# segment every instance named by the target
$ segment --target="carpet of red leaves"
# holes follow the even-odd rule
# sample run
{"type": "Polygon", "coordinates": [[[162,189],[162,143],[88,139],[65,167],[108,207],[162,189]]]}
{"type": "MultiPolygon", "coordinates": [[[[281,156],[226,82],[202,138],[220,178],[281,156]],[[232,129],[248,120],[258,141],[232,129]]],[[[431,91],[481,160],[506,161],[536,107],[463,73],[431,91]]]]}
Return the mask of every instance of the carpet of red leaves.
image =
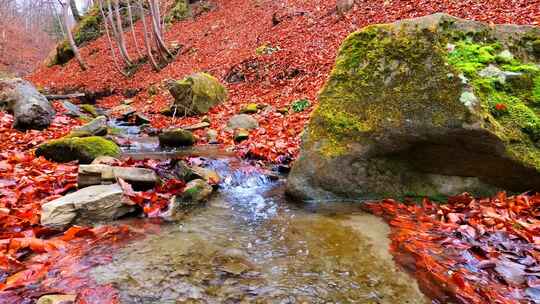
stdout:
{"type": "MultiPolygon", "coordinates": [[[[200,118],[166,118],[156,113],[172,99],[163,88],[157,96],[149,96],[146,90],[151,84],[160,87],[165,79],[179,78],[196,71],[208,71],[224,81],[231,70],[243,72],[245,82],[227,85],[230,93],[229,100],[211,111],[212,128],[219,130],[221,143],[233,146],[232,135],[223,130],[227,120],[247,103],[266,104],[278,109],[301,97],[312,100],[312,107],[308,111],[283,115],[271,110],[257,114],[261,128],[252,131],[250,139],[238,145],[238,151],[272,161],[279,161],[282,156],[297,156],[300,134],[316,101],[316,96],[332,68],[337,48],[347,34],[366,25],[439,12],[445,12],[461,17],[496,23],[540,24],[540,1],[526,0],[459,1],[455,0],[369,0],[360,0],[342,19],[335,14],[335,1],[271,0],[215,0],[218,8],[195,19],[177,23],[167,30],[167,41],[177,41],[185,46],[174,62],[157,74],[146,64],[131,78],[124,78],[114,71],[105,40],[101,37],[80,50],[91,68],[84,73],[74,61],[62,67],[42,67],[28,78],[40,86],[61,89],[83,88],[92,91],[112,89],[114,94],[98,102],[101,107],[110,108],[121,103],[124,90],[131,88],[142,89],[135,99],[134,107],[150,115],[155,127],[192,124],[200,118]],[[255,49],[263,44],[279,47],[279,51],[266,55],[257,55],[255,49]],[[281,22],[272,25],[273,16],[281,22]]],[[[440,206],[425,202],[424,206],[410,206],[388,201],[369,206],[373,212],[388,217],[392,226],[393,251],[398,262],[416,274],[427,293],[442,301],[451,300],[460,303],[515,303],[531,297],[526,291],[538,287],[538,210],[540,198],[536,196],[498,197],[493,199],[476,200],[463,196],[440,206]]],[[[117,245],[133,234],[121,227],[110,227],[91,229],[76,227],[62,233],[39,227],[39,206],[74,187],[76,166],[72,164],[58,165],[33,156],[32,148],[45,140],[65,135],[77,122],[60,115],[48,130],[22,133],[11,129],[12,116],[0,113],[0,303],[30,303],[41,294],[78,292],[77,303],[116,303],[116,292],[109,286],[97,286],[77,274],[107,259],[110,252],[91,255],[96,243],[117,245]]],[[[128,41],[130,50],[134,54],[133,41],[128,41]]]]}
{"type": "MultiPolygon", "coordinates": [[[[369,24],[391,22],[398,19],[421,16],[437,12],[445,12],[461,17],[496,23],[540,24],[540,0],[495,0],[491,1],[423,0],[408,1],[402,0],[357,0],[354,9],[340,19],[335,12],[335,0],[271,0],[250,1],[246,0],[215,1],[217,9],[192,20],[176,23],[167,30],[166,37],[169,42],[177,42],[185,46],[174,62],[157,74],[152,71],[150,64],[146,64],[131,78],[125,78],[115,71],[105,38],[98,39],[82,49],[82,54],[91,69],[82,72],[74,59],[63,67],[41,68],[28,78],[39,85],[58,89],[83,87],[91,91],[114,90],[114,95],[101,101],[100,106],[111,107],[120,104],[123,99],[122,93],[129,88],[142,89],[141,93],[135,98],[135,107],[151,115],[155,127],[175,125],[186,125],[197,122],[199,118],[188,118],[173,120],[156,114],[172,99],[165,89],[153,98],[147,94],[147,88],[152,85],[160,87],[164,79],[177,79],[198,71],[207,71],[224,81],[231,70],[241,71],[247,81],[235,84],[227,84],[230,93],[228,102],[213,109],[210,115],[212,128],[219,130],[221,143],[233,146],[232,134],[226,132],[224,127],[230,116],[236,114],[247,103],[267,104],[277,109],[287,106],[296,99],[309,98],[315,106],[317,93],[324,83],[333,65],[337,49],[348,34],[369,24]],[[256,55],[256,49],[264,44],[281,49],[269,55],[256,55]],[[272,21],[273,17],[281,22],[274,26],[272,21]]],[[[256,115],[260,122],[260,128],[252,132],[250,139],[238,145],[239,151],[276,162],[281,155],[297,156],[300,134],[309,116],[310,109],[305,112],[282,115],[273,110],[256,115]]],[[[133,41],[128,39],[128,47],[131,53],[135,54],[133,41]]],[[[141,29],[139,24],[137,30],[140,37],[141,29]]]]}
{"type": "Polygon", "coordinates": [[[391,200],[367,205],[368,210],[387,219],[392,228],[392,251],[397,262],[408,269],[417,277],[424,292],[442,303],[539,303],[540,296],[540,195],[520,195],[509,197],[504,193],[500,193],[496,198],[476,199],[466,194],[448,199],[448,204],[438,205],[425,200],[422,205],[407,205],[391,200]]]}

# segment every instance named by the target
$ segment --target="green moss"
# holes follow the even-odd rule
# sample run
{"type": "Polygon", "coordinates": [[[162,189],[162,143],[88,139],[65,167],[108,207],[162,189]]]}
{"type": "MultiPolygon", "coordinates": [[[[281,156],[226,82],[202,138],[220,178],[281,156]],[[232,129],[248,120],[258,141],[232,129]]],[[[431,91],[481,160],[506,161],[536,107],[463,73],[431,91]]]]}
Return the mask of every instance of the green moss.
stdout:
{"type": "Polygon", "coordinates": [[[498,44],[481,44],[468,41],[457,42],[455,49],[448,56],[448,62],[459,71],[466,75],[470,84],[473,88],[475,94],[481,102],[487,127],[506,143],[507,152],[510,156],[540,170],[540,152],[536,146],[536,142],[540,141],[540,110],[539,106],[540,96],[540,69],[535,63],[526,63],[506,55],[507,60],[501,60],[491,56],[501,48],[498,44]],[[495,65],[502,71],[501,76],[491,77],[481,77],[478,73],[489,64],[495,65]],[[506,77],[504,72],[513,72],[506,77]]]}
{"type": "Polygon", "coordinates": [[[227,89],[216,78],[209,74],[203,72],[199,72],[191,75],[181,80],[173,82],[169,84],[169,90],[171,94],[175,99],[174,107],[177,107],[177,111],[179,115],[183,115],[206,114],[210,109],[212,107],[226,100],[227,96],[227,89]]]}
{"type": "Polygon", "coordinates": [[[493,44],[482,45],[467,41],[460,41],[455,45],[455,49],[448,54],[448,62],[458,70],[468,77],[473,77],[475,73],[476,73],[488,65],[488,64],[496,62],[497,57],[496,52],[501,49],[500,45],[495,43],[493,44]]]}
{"type": "Polygon", "coordinates": [[[92,136],[93,137],[76,138],[63,138],[50,141],[39,146],[35,151],[36,156],[43,156],[48,159],[57,162],[68,162],[77,160],[81,163],[89,163],[99,156],[107,156],[118,157],[121,152],[120,148],[113,142],[102,137],[92,136]]]}
{"type": "Polygon", "coordinates": [[[188,18],[191,14],[191,12],[188,0],[176,0],[174,6],[165,18],[165,22],[167,23],[171,23],[184,20],[188,18]]]}
{"type": "Polygon", "coordinates": [[[99,115],[99,114],[94,106],[90,104],[83,104],[79,106],[84,111],[88,113],[94,117],[100,116],[99,115]]]}
{"type": "Polygon", "coordinates": [[[534,86],[532,92],[532,101],[540,104],[540,75],[539,75],[534,78],[534,86]]]}
{"type": "Polygon", "coordinates": [[[443,48],[433,39],[435,34],[429,31],[393,32],[387,24],[365,27],[362,31],[351,34],[343,43],[338,55],[335,66],[328,81],[319,96],[319,105],[314,112],[308,135],[312,142],[321,142],[320,150],[326,157],[336,157],[347,151],[351,143],[368,140],[373,137],[401,127],[409,121],[420,121],[435,128],[447,126],[456,120],[467,121],[468,110],[464,107],[456,107],[454,101],[460,97],[461,89],[458,81],[449,81],[449,77],[453,77],[452,69],[446,65],[446,57],[443,48]],[[445,113],[445,115],[417,116],[427,107],[434,113],[445,113]],[[423,92],[417,88],[424,87],[428,82],[433,88],[425,88],[423,92]],[[426,62],[430,63],[431,68],[427,68],[426,62]],[[429,93],[429,99],[424,95],[429,93]]]}

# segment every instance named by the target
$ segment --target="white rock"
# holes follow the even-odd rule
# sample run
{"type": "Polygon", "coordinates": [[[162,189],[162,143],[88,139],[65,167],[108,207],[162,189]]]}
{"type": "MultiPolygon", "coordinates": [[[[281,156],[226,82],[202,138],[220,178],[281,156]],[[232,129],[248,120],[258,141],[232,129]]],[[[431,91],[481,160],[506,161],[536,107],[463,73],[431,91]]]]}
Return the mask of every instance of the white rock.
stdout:
{"type": "Polygon", "coordinates": [[[42,205],[41,220],[41,224],[48,227],[61,228],[71,224],[86,224],[100,221],[113,220],[126,214],[134,210],[132,203],[128,198],[124,197],[123,192],[118,184],[102,185],[88,187],[42,205]]]}

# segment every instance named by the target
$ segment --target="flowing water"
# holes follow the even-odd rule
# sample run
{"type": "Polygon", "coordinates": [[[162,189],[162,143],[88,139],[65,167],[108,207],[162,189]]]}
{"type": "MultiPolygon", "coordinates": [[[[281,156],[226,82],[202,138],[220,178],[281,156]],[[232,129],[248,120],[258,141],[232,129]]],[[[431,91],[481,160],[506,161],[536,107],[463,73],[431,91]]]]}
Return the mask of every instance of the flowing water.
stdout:
{"type": "Polygon", "coordinates": [[[297,205],[287,201],[284,192],[284,179],[270,179],[257,168],[237,159],[221,155],[209,161],[208,165],[220,173],[223,179],[218,191],[206,205],[194,210],[181,221],[165,224],[159,232],[129,245],[115,254],[112,262],[94,269],[91,274],[99,284],[112,284],[119,290],[121,303],[322,303],[430,303],[419,290],[413,279],[397,269],[389,253],[388,226],[378,218],[361,211],[358,205],[344,203],[297,205]]]}

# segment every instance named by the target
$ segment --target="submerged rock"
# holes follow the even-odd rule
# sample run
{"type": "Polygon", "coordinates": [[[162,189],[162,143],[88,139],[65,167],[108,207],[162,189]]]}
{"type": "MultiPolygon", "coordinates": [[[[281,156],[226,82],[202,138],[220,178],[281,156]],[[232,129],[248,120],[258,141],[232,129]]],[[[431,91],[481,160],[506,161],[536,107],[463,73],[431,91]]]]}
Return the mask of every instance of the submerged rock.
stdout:
{"type": "Polygon", "coordinates": [[[159,134],[159,142],[161,146],[176,147],[186,146],[190,146],[195,145],[196,139],[192,132],[185,130],[181,128],[175,128],[171,129],[167,129],[163,131],[159,134]]]}
{"type": "Polygon", "coordinates": [[[420,18],[401,21],[391,24],[369,26],[349,36],[342,45],[331,76],[319,96],[319,105],[313,114],[304,134],[301,153],[293,168],[288,180],[288,193],[300,199],[325,199],[339,197],[366,199],[386,197],[455,195],[465,191],[478,195],[489,195],[501,189],[522,191],[540,188],[540,151],[537,147],[540,139],[540,113],[535,105],[540,99],[540,77],[539,56],[532,51],[531,42],[540,40],[540,28],[531,26],[491,25],[455,18],[442,13],[420,18]],[[499,70],[512,77],[514,73],[521,73],[519,85],[500,85],[499,70]],[[502,63],[496,55],[511,47],[514,58],[510,63],[502,63]]]}
{"type": "Polygon", "coordinates": [[[6,78],[0,80],[0,108],[5,108],[14,115],[14,120],[13,127],[20,130],[25,130],[32,129],[41,130],[47,128],[52,122],[56,113],[50,102],[28,81],[18,78],[6,78]]]}
{"type": "Polygon", "coordinates": [[[196,73],[181,80],[168,83],[169,90],[174,99],[174,103],[170,107],[169,112],[176,112],[176,116],[206,114],[210,109],[210,108],[219,104],[226,100],[227,96],[227,90],[216,78],[206,73],[196,73]]]}
{"type": "Polygon", "coordinates": [[[212,193],[213,189],[209,183],[204,180],[200,179],[196,179],[187,183],[184,192],[181,196],[177,197],[177,200],[184,202],[194,203],[198,203],[205,202],[209,198],[212,193]]]}
{"type": "Polygon", "coordinates": [[[41,225],[56,228],[63,228],[71,224],[93,224],[97,221],[106,221],[116,219],[130,212],[134,211],[134,207],[128,198],[124,197],[121,187],[116,183],[111,185],[100,185],[84,188],[75,192],[42,205],[41,221],[41,225]]]}
{"type": "Polygon", "coordinates": [[[120,148],[113,142],[104,138],[95,136],[81,138],[77,137],[52,140],[41,145],[36,149],[35,156],[43,156],[50,160],[58,162],[68,162],[76,160],[83,164],[91,163],[94,159],[100,156],[105,156],[118,157],[121,152],[120,148]]]}

